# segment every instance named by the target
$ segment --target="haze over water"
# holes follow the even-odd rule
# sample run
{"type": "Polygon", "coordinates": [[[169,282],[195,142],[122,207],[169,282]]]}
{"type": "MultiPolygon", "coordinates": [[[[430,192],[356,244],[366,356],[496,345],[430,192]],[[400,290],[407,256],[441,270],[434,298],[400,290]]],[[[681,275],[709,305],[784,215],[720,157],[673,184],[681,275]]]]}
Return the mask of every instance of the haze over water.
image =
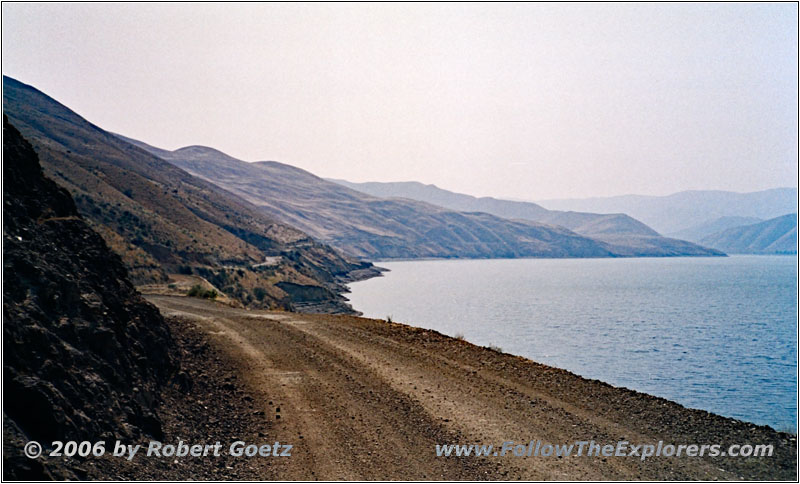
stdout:
{"type": "Polygon", "coordinates": [[[499,346],[505,351],[613,384],[668,398],[684,405],[780,429],[794,429],[797,421],[797,281],[797,256],[734,256],[724,258],[558,259],[462,260],[384,262],[377,264],[392,270],[382,277],[352,284],[349,297],[354,308],[373,318],[392,317],[394,321],[433,329],[452,336],[461,335],[474,344],[499,346]]]}

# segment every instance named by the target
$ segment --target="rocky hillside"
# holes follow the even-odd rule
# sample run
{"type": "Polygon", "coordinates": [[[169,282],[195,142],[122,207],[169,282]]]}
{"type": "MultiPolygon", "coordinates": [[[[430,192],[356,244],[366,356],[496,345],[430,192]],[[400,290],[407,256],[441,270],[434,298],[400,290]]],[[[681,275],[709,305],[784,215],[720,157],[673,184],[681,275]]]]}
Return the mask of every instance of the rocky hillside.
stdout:
{"type": "Polygon", "coordinates": [[[34,149],[4,117],[3,134],[3,388],[4,479],[76,478],[67,470],[53,471],[21,455],[26,440],[36,440],[47,445],[54,440],[137,439],[145,434],[160,439],[162,429],[156,414],[160,389],[175,369],[169,332],[158,310],[143,300],[129,281],[122,261],[86,223],[78,213],[69,193],[44,176],[34,149]]]}
{"type": "Polygon", "coordinates": [[[753,217],[765,220],[797,211],[798,192],[796,187],[786,187],[746,193],[714,190],[696,190],[684,191],[665,196],[626,195],[622,196],[578,199],[554,200],[544,200],[537,202],[550,209],[561,210],[590,211],[600,213],[626,213],[650,226],[660,233],[676,237],[682,231],[724,217],[753,217]]]}
{"type": "Polygon", "coordinates": [[[458,211],[483,212],[509,219],[521,219],[563,227],[602,243],[613,253],[618,256],[690,256],[721,255],[717,251],[683,240],[663,236],[643,223],[623,213],[612,213],[602,214],[585,212],[549,210],[535,203],[504,200],[488,197],[478,198],[441,189],[433,185],[426,185],[416,182],[382,183],[353,183],[340,180],[332,180],[337,183],[374,196],[383,197],[401,197],[442,206],[449,209],[458,211]]]}
{"type": "Polygon", "coordinates": [[[395,198],[389,199],[372,196],[320,178],[299,168],[276,162],[247,163],[208,147],[192,146],[173,151],[168,151],[127,139],[133,143],[197,176],[239,195],[261,208],[263,212],[301,229],[321,240],[352,254],[372,259],[442,257],[484,258],[545,257],[606,257],[619,255],[613,245],[582,235],[561,227],[524,220],[509,220],[487,213],[458,212],[419,201],[395,198]]]}
{"type": "Polygon", "coordinates": [[[766,254],[797,254],[797,213],[785,215],[761,222],[730,228],[705,237],[700,240],[703,244],[733,253],[766,254]]]}
{"type": "Polygon", "coordinates": [[[278,221],[239,197],[197,177],[91,124],[61,104],[32,87],[3,76],[3,106],[10,120],[32,144],[39,155],[45,173],[72,193],[79,211],[91,225],[122,258],[136,284],[170,284],[170,274],[190,275],[246,305],[316,311],[347,312],[351,310],[339,293],[344,291],[343,282],[378,273],[371,264],[353,259],[317,242],[303,232],[278,221]]]}
{"type": "Polygon", "coordinates": [[[342,185],[377,197],[392,198],[406,198],[425,202],[461,212],[484,212],[508,219],[521,219],[561,226],[583,235],[593,236],[602,234],[617,235],[629,234],[651,236],[655,236],[659,234],[639,221],[625,214],[601,214],[582,212],[570,212],[549,210],[533,202],[512,201],[487,197],[475,197],[442,189],[434,185],[428,185],[417,182],[373,182],[355,183],[343,180],[329,180],[342,185]]]}

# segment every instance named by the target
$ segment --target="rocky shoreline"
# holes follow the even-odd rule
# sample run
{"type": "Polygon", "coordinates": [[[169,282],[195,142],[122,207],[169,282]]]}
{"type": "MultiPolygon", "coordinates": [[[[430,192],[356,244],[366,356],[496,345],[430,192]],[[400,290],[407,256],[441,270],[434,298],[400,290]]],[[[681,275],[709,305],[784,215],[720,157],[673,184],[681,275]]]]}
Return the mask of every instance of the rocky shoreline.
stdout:
{"type": "Polygon", "coordinates": [[[281,472],[286,479],[407,479],[436,480],[577,479],[796,480],[797,441],[794,435],[699,410],[689,409],[668,400],[577,376],[569,372],[419,328],[358,317],[241,310],[189,298],[152,297],[164,315],[190,323],[237,368],[238,381],[254,395],[255,403],[272,421],[267,434],[278,440],[298,442],[298,452],[281,472]],[[772,457],[652,457],[645,460],[630,457],[510,458],[479,457],[448,459],[434,456],[435,444],[460,444],[526,442],[536,439],[554,444],[585,440],[608,444],[624,441],[634,444],[693,445],[772,445],[772,457]],[[332,462],[326,455],[332,445],[342,449],[332,462]],[[385,441],[398,447],[387,453],[385,441]],[[282,419],[274,420],[278,406],[282,419]]]}

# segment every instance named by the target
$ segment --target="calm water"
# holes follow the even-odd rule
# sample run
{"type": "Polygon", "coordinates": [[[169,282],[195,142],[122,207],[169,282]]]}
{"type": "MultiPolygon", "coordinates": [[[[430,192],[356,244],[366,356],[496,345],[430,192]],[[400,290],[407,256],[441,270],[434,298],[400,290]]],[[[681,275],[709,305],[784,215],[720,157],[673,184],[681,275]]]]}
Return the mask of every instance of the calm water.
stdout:
{"type": "Polygon", "coordinates": [[[687,406],[782,429],[795,428],[797,420],[797,256],[735,256],[727,258],[702,258],[461,260],[386,262],[378,264],[391,270],[385,276],[352,284],[349,297],[354,307],[368,317],[383,318],[391,315],[393,320],[436,330],[449,335],[464,335],[468,341],[482,345],[495,344],[504,350],[589,377],[671,399],[687,406]]]}

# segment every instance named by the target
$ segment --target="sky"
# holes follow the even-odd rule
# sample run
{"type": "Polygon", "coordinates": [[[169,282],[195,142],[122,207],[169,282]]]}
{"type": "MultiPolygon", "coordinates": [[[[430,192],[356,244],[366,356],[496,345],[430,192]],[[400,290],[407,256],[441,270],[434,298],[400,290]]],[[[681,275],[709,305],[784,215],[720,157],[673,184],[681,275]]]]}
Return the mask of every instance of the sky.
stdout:
{"type": "Polygon", "coordinates": [[[798,184],[798,7],[796,3],[545,4],[185,4],[34,4],[2,3],[2,72],[45,92],[100,127],[170,150],[193,144],[211,146],[246,161],[274,160],[298,166],[321,176],[357,181],[418,181],[471,195],[533,200],[634,194],[663,195],[689,189],[752,191],[798,184]]]}

